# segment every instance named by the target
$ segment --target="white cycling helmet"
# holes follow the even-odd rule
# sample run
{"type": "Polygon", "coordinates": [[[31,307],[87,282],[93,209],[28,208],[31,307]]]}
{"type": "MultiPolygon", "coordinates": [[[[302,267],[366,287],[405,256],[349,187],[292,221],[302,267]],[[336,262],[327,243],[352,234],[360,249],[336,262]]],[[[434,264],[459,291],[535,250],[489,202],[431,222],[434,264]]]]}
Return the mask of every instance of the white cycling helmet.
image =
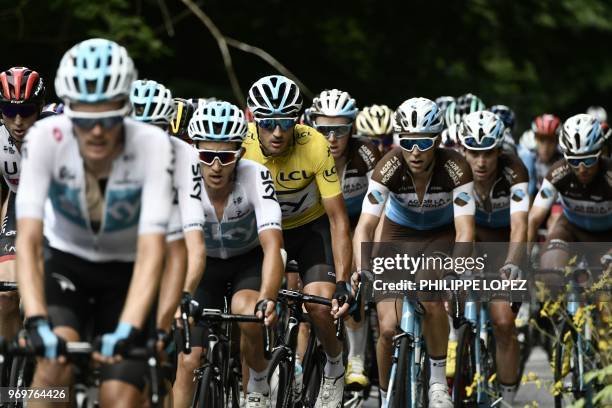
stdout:
{"type": "Polygon", "coordinates": [[[441,146],[447,148],[456,148],[459,144],[458,130],[459,126],[456,124],[452,124],[445,129],[444,129],[441,135],[441,146]]]}
{"type": "Polygon", "coordinates": [[[55,88],[57,95],[65,101],[67,106],[71,102],[96,103],[128,98],[132,82],[137,78],[137,72],[132,61],[125,48],[112,41],[99,38],[94,38],[78,43],[66,52],[61,60],[55,79],[55,88]]]}
{"type": "Polygon", "coordinates": [[[356,124],[357,133],[364,136],[371,137],[386,135],[393,133],[393,112],[387,105],[372,105],[366,107],[357,115],[356,124]]]}
{"type": "Polygon", "coordinates": [[[494,113],[487,111],[479,111],[467,114],[459,126],[459,130],[458,134],[461,145],[469,150],[488,150],[502,146],[504,139],[504,125],[502,120],[494,113]]]}
{"type": "Polygon", "coordinates": [[[233,142],[241,143],[246,136],[248,129],[248,125],[243,111],[236,106],[228,102],[218,101],[207,103],[197,108],[192,117],[189,123],[188,130],[189,137],[194,141],[233,142]]]}
{"type": "Polygon", "coordinates": [[[302,106],[302,97],[298,86],[291,79],[278,75],[273,75],[264,77],[255,82],[251,87],[248,94],[247,103],[248,107],[253,114],[255,118],[262,118],[279,116],[282,117],[298,117],[302,106]]]}
{"type": "Polygon", "coordinates": [[[336,89],[324,90],[317,96],[313,100],[312,106],[309,112],[311,118],[313,119],[317,116],[340,117],[345,117],[354,120],[358,112],[355,100],[347,92],[336,89]]]}
{"type": "Polygon", "coordinates": [[[602,130],[600,122],[594,117],[588,114],[578,114],[571,117],[564,122],[559,140],[559,145],[562,152],[566,155],[582,155],[596,153],[600,151],[604,144],[605,139],[602,130]]]}
{"type": "Polygon", "coordinates": [[[132,106],[132,118],[142,122],[167,125],[173,120],[175,113],[175,103],[172,97],[171,91],[163,85],[155,81],[146,79],[133,81],[130,97],[130,102],[132,106]]]}
{"type": "Polygon", "coordinates": [[[444,128],[444,122],[442,112],[434,102],[425,98],[420,97],[409,99],[403,102],[397,109],[394,115],[393,128],[394,132],[398,133],[417,134],[421,133],[432,134],[439,134],[444,128]]]}

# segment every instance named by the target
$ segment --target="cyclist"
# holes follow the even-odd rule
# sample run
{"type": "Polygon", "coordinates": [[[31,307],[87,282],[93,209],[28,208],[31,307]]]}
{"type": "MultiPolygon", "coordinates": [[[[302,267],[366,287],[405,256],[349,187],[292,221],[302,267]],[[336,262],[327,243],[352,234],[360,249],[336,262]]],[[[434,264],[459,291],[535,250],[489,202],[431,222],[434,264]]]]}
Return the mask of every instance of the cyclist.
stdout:
{"type": "Polygon", "coordinates": [[[456,102],[455,98],[451,96],[441,96],[437,98],[436,98],[434,102],[435,102],[442,112],[444,114],[448,106],[452,103],[456,102]]]}
{"type": "Polygon", "coordinates": [[[475,95],[468,93],[459,97],[454,101],[450,102],[443,111],[445,127],[441,135],[441,143],[442,147],[458,150],[460,146],[458,138],[458,126],[467,114],[486,109],[485,106],[481,99],[475,95]]]}
{"type": "Polygon", "coordinates": [[[393,144],[393,139],[392,122],[393,112],[387,105],[372,105],[366,107],[358,113],[355,124],[356,128],[357,136],[368,138],[372,144],[374,144],[383,155],[390,150],[393,144]]]}
{"type": "Polygon", "coordinates": [[[87,325],[93,324],[97,333],[103,333],[100,352],[93,355],[101,363],[100,406],[116,406],[118,401],[128,407],[140,404],[146,369],[144,363],[121,359],[117,353],[130,344],[144,344],[145,322],[157,291],[164,257],[164,240],[172,204],[173,150],[167,135],[157,128],[124,117],[130,112],[129,91],[137,72],[125,48],[106,39],[89,39],[74,46],[62,57],[55,81],[56,92],[65,102],[65,113],[37,122],[29,131],[24,144],[21,177],[16,203],[19,234],[17,238],[17,277],[26,317],[25,325],[29,344],[44,356],[37,364],[32,387],[69,386],[72,380],[71,369],[63,357],[66,341],[77,341],[84,337],[87,325]],[[43,261],[43,228],[48,247],[43,261]]]}
{"type": "MultiPolygon", "coordinates": [[[[529,209],[528,182],[528,172],[519,158],[503,150],[504,134],[504,125],[499,116],[486,110],[467,115],[460,126],[459,135],[465,158],[470,165],[474,179],[474,195],[476,202],[476,242],[508,242],[518,244],[525,244],[527,237],[527,218],[529,209]]],[[[503,400],[511,404],[518,388],[519,356],[519,349],[513,311],[508,301],[493,301],[488,304],[495,337],[497,377],[502,393],[503,400]]],[[[506,253],[494,254],[488,259],[506,280],[519,278],[523,256],[522,245],[511,245],[506,253]]]]}
{"type": "MultiPolygon", "coordinates": [[[[204,221],[204,214],[202,206],[202,179],[197,152],[191,145],[184,142],[177,137],[170,137],[175,156],[174,187],[175,191],[172,214],[167,235],[167,252],[165,270],[162,278],[159,300],[157,325],[158,333],[162,338],[169,334],[174,313],[179,303],[186,271],[190,271],[189,276],[199,276],[203,273],[206,254],[203,235],[204,221]]],[[[136,120],[154,125],[168,132],[176,111],[170,90],[163,85],[151,80],[137,80],[132,84],[130,100],[132,107],[132,117],[136,120]]]]}
{"type": "MultiPolygon", "coordinates": [[[[612,160],[600,157],[602,147],[605,143],[607,135],[603,134],[600,122],[589,114],[577,114],[566,120],[562,127],[559,139],[559,145],[564,157],[552,165],[541,186],[529,214],[529,225],[528,236],[529,242],[533,242],[538,229],[559,195],[563,211],[549,232],[540,261],[540,267],[545,270],[565,268],[569,258],[568,242],[608,242],[612,231],[612,180],[609,175],[612,170],[612,160]]],[[[552,277],[544,275],[542,279],[552,285],[561,284],[552,277]]],[[[587,254],[593,266],[602,254],[587,254]]]]}
{"type": "Polygon", "coordinates": [[[283,214],[283,233],[288,259],[297,261],[305,293],[332,298],[331,315],[329,308],[310,304],[306,307],[327,358],[316,406],[336,407],[341,406],[344,386],[344,367],[342,359],[342,345],[336,337],[333,319],[342,318],[349,309],[350,289],[347,284],[352,256],[349,233],[350,227],[334,161],[330,147],[325,137],[311,127],[297,124],[302,103],[302,98],[298,86],[286,77],[274,75],[261,78],[250,88],[247,102],[256,122],[249,124],[249,132],[243,144],[246,151],[244,157],[264,164],[271,172],[283,214]]]}
{"type": "MultiPolygon", "coordinates": [[[[25,67],[14,67],[0,73],[0,109],[4,126],[0,126],[0,138],[3,148],[0,152],[0,171],[6,188],[0,186],[3,220],[0,235],[0,280],[16,282],[15,269],[15,242],[16,230],[15,207],[15,196],[20,178],[21,150],[24,137],[29,129],[41,115],[41,110],[44,104],[45,90],[44,82],[39,73],[25,67]]],[[[19,299],[16,293],[0,293],[0,335],[11,340],[17,333],[21,326],[21,320],[19,312],[19,299]]]]}
{"type": "Polygon", "coordinates": [[[495,105],[487,110],[497,115],[502,121],[504,125],[504,135],[502,146],[503,150],[508,153],[513,154],[517,154],[517,149],[513,134],[515,126],[515,115],[514,111],[505,105],[495,105]]]}
{"type": "MultiPolygon", "coordinates": [[[[374,167],[380,158],[380,153],[375,146],[367,142],[351,137],[354,123],[358,111],[355,100],[347,93],[336,89],[324,91],[314,98],[312,107],[308,110],[313,122],[313,127],[327,138],[341,183],[342,191],[350,222],[353,227],[358,223],[362,205],[374,167]]],[[[349,348],[347,370],[345,378],[345,384],[350,387],[359,389],[367,386],[369,382],[365,372],[364,362],[367,334],[367,325],[348,319],[347,324],[347,331],[349,348]]],[[[390,125],[391,117],[388,110],[376,107],[376,112],[389,115],[386,121],[390,125]]],[[[368,113],[375,110],[366,108],[368,113]]],[[[391,132],[385,129],[385,133],[391,132]]]]}
{"type": "MultiPolygon", "coordinates": [[[[354,234],[353,245],[356,262],[359,270],[369,267],[361,264],[361,242],[373,242],[374,232],[384,209],[385,213],[382,223],[382,230],[377,242],[412,242],[419,247],[418,253],[434,250],[451,253],[454,242],[472,242],[474,238],[474,216],[473,183],[470,167],[460,153],[446,149],[439,149],[439,136],[444,126],[442,113],[433,101],[423,98],[412,98],[401,104],[395,113],[394,130],[400,137],[400,146],[385,155],[376,166],[363,203],[362,214],[354,234]]],[[[445,374],[447,346],[449,331],[447,315],[442,301],[423,301],[425,313],[423,330],[430,359],[429,407],[452,407],[445,374]]],[[[377,358],[381,393],[385,407],[391,362],[392,344],[401,313],[397,308],[402,303],[383,301],[378,301],[377,306],[380,334],[377,345],[377,358]]],[[[419,271],[416,279],[429,278],[419,271]]]]}
{"type": "MultiPolygon", "coordinates": [[[[241,144],[247,133],[247,124],[243,111],[228,102],[216,101],[201,106],[195,111],[188,128],[189,134],[198,149],[205,186],[203,200],[206,217],[205,230],[207,250],[206,271],[201,280],[193,276],[188,276],[185,290],[193,294],[198,302],[208,308],[223,309],[223,300],[228,281],[232,286],[231,312],[241,314],[250,314],[265,311],[266,324],[271,325],[275,318],[275,300],[283,278],[281,211],[276,196],[271,174],[263,165],[241,158],[242,153],[241,144]]],[[[264,407],[269,405],[269,384],[267,380],[267,363],[262,354],[262,331],[259,325],[241,323],[243,354],[249,369],[249,380],[247,386],[247,407],[264,407]]],[[[174,390],[176,407],[189,406],[193,392],[193,370],[201,366],[200,358],[204,344],[202,327],[192,327],[192,352],[188,354],[181,353],[174,390]]],[[[183,341],[179,338],[177,344],[181,346],[183,341]]]]}

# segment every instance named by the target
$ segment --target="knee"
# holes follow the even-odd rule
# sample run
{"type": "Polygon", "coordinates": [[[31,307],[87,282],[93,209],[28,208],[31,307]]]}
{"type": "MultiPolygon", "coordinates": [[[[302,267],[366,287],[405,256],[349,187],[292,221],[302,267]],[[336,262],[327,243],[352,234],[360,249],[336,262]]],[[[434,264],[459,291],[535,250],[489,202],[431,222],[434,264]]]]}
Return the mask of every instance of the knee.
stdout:
{"type": "Polygon", "coordinates": [[[322,305],[314,304],[308,304],[306,307],[309,316],[313,322],[320,323],[333,320],[332,319],[330,312],[331,311],[330,307],[322,305]]]}
{"type": "Polygon", "coordinates": [[[190,354],[180,353],[178,359],[178,366],[179,370],[189,375],[200,366],[201,362],[201,357],[203,350],[201,347],[192,347],[190,354]]]}
{"type": "Polygon", "coordinates": [[[393,321],[379,321],[380,340],[385,344],[390,344],[397,332],[397,322],[393,321]]]}
{"type": "Polygon", "coordinates": [[[100,407],[130,407],[141,406],[141,391],[136,386],[117,380],[110,380],[102,383],[100,390],[100,407]]]}
{"type": "Polygon", "coordinates": [[[445,308],[443,302],[422,302],[423,308],[424,306],[426,316],[430,317],[437,316],[435,317],[441,316],[445,316],[447,313],[445,308]]]}
{"type": "Polygon", "coordinates": [[[507,343],[516,337],[516,331],[515,326],[514,317],[511,313],[507,313],[500,316],[496,316],[492,321],[494,333],[498,343],[507,343]]]}
{"type": "Polygon", "coordinates": [[[36,379],[45,386],[65,386],[71,383],[72,377],[72,369],[70,364],[64,364],[56,362],[44,361],[38,361],[36,369],[36,379]]]}
{"type": "Polygon", "coordinates": [[[262,333],[262,325],[254,323],[242,323],[238,326],[240,327],[241,335],[244,339],[247,344],[251,344],[256,342],[261,339],[262,333]]]}

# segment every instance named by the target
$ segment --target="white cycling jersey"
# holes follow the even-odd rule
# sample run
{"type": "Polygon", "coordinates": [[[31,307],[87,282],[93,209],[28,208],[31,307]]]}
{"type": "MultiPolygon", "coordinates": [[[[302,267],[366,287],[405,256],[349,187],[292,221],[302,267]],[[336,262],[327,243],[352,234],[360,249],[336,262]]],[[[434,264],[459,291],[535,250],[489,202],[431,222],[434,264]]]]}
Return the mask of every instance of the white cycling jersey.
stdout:
{"type": "Polygon", "coordinates": [[[0,170],[9,188],[13,193],[17,193],[17,187],[19,183],[21,155],[10,136],[8,129],[4,126],[0,126],[0,142],[2,145],[2,149],[0,152],[0,170]]]}
{"type": "Polygon", "coordinates": [[[195,148],[187,143],[175,137],[170,137],[171,142],[174,150],[176,162],[174,174],[174,186],[175,192],[172,213],[168,228],[167,241],[172,241],[183,238],[183,233],[188,231],[197,230],[203,230],[205,218],[204,216],[202,199],[203,193],[203,184],[198,154],[195,148]]]}
{"type": "Polygon", "coordinates": [[[207,254],[210,257],[225,259],[244,254],[259,245],[258,234],[267,229],[282,229],[282,213],[276,197],[273,179],[269,170],[264,166],[251,160],[241,159],[237,165],[233,191],[229,195],[224,210],[222,220],[218,220],[215,210],[207,194],[203,194],[203,201],[206,220],[205,225],[205,238],[207,254]]]}
{"type": "Polygon", "coordinates": [[[86,198],[86,185],[84,165],[70,119],[61,114],[39,121],[29,130],[22,148],[21,179],[16,201],[17,218],[32,218],[44,220],[44,233],[51,247],[93,262],[120,261],[130,262],[135,260],[138,234],[166,233],[172,204],[172,182],[174,167],[174,154],[168,135],[156,127],[138,122],[128,118],[124,119],[124,149],[114,160],[105,190],[101,224],[97,233],[92,229],[86,198]]]}

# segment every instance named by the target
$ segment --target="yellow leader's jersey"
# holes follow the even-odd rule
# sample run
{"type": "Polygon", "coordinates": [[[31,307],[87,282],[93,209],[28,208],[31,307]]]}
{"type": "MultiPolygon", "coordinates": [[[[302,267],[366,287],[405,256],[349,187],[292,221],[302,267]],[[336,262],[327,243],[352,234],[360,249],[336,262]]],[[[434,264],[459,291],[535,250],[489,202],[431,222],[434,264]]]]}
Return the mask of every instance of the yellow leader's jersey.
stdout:
{"type": "Polygon", "coordinates": [[[325,211],[320,199],[341,195],[341,188],[336,169],[334,159],[330,151],[328,143],[324,136],[309,126],[297,124],[294,128],[294,138],[293,145],[281,156],[265,156],[261,149],[255,124],[250,122],[248,134],[243,143],[245,150],[244,158],[261,163],[269,169],[274,180],[278,200],[282,210],[283,222],[283,229],[295,228],[306,224],[320,217],[325,211]]]}

